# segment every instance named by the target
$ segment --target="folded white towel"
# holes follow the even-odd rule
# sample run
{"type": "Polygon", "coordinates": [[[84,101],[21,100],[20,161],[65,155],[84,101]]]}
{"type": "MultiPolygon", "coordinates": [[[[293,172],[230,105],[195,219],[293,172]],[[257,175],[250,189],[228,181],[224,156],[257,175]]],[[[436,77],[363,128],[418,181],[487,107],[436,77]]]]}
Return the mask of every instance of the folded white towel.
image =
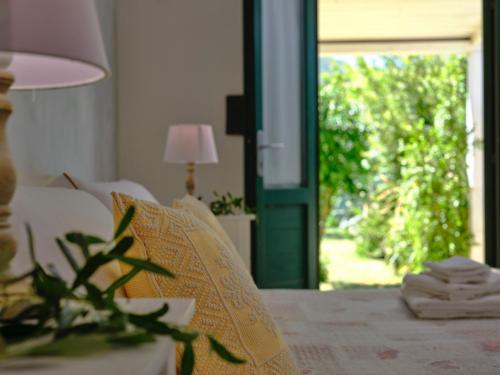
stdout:
{"type": "Polygon", "coordinates": [[[427,266],[430,270],[429,274],[447,283],[483,283],[488,280],[490,272],[489,266],[483,264],[461,256],[455,256],[446,260],[438,262],[424,262],[424,265],[427,266]]]}
{"type": "Polygon", "coordinates": [[[408,294],[413,293],[418,293],[446,300],[459,301],[472,299],[496,293],[500,293],[500,273],[491,271],[485,283],[475,284],[463,284],[447,283],[434,277],[430,272],[419,274],[406,274],[403,279],[404,293],[408,294]]]}
{"type": "Polygon", "coordinates": [[[481,274],[469,275],[446,275],[433,271],[429,271],[430,275],[442,281],[447,283],[460,284],[478,284],[485,283],[489,276],[489,271],[481,274]]]}
{"type": "Polygon", "coordinates": [[[462,256],[454,256],[445,260],[437,262],[433,262],[429,261],[423,264],[427,266],[432,269],[440,272],[446,274],[450,274],[464,272],[473,272],[477,271],[481,272],[489,269],[489,266],[483,264],[462,256]]]}
{"type": "Polygon", "coordinates": [[[442,300],[430,297],[424,294],[420,295],[413,293],[403,297],[411,311],[419,318],[428,319],[442,319],[465,318],[485,318],[487,317],[496,318],[500,317],[500,295],[491,295],[472,300],[462,301],[450,301],[442,300]]]}

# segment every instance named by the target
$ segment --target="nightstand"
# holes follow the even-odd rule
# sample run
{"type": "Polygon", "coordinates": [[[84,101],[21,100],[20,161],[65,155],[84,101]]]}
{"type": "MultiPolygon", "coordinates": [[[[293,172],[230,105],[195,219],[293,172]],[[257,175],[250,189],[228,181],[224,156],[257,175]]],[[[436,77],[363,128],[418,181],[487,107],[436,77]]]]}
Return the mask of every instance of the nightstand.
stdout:
{"type": "MultiPolygon", "coordinates": [[[[158,336],[157,341],[154,343],[134,348],[116,350],[81,358],[29,358],[0,362],[0,374],[5,375],[101,375],[134,375],[138,374],[151,375],[176,375],[176,350],[175,343],[168,337],[158,336]]],[[[137,313],[147,313],[159,308],[166,301],[171,308],[162,320],[177,325],[188,325],[193,316],[195,309],[195,299],[118,299],[122,309],[137,313]]]]}
{"type": "Polygon", "coordinates": [[[240,215],[221,215],[217,216],[218,219],[223,228],[235,246],[236,249],[240,255],[248,271],[251,272],[251,222],[255,220],[255,215],[242,214],[240,215]]]}

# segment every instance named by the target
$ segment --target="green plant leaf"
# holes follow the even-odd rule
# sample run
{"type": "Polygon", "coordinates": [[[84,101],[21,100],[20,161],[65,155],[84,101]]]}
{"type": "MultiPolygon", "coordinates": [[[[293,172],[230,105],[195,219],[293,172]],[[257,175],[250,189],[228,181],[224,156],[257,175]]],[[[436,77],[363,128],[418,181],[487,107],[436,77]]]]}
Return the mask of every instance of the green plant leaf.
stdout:
{"type": "Polygon", "coordinates": [[[47,299],[49,303],[53,305],[58,303],[59,300],[65,297],[72,297],[71,289],[69,289],[64,281],[56,277],[46,274],[41,267],[42,266],[37,265],[35,271],[33,279],[33,287],[37,293],[37,295],[47,299]]]}
{"type": "Polygon", "coordinates": [[[236,364],[241,364],[246,363],[246,361],[237,357],[226,349],[225,347],[214,338],[210,336],[208,336],[209,341],[211,350],[212,350],[220,357],[224,360],[231,363],[236,364]]]}
{"type": "Polygon", "coordinates": [[[76,273],[78,273],[80,269],[80,267],[78,263],[71,252],[71,251],[61,239],[57,238],[56,237],[56,242],[61,250],[66,259],[72,268],[76,273]]]}
{"type": "Polygon", "coordinates": [[[174,328],[171,334],[172,339],[178,342],[188,343],[192,342],[198,338],[200,333],[196,332],[187,332],[179,330],[174,328]]]}
{"type": "Polygon", "coordinates": [[[135,267],[131,270],[131,271],[114,281],[104,292],[107,295],[111,298],[114,297],[114,292],[123,286],[135,277],[141,270],[141,268],[135,267]]]}
{"type": "Polygon", "coordinates": [[[149,318],[145,316],[133,314],[129,314],[129,320],[132,324],[136,326],[144,329],[149,332],[161,335],[166,335],[171,336],[175,329],[171,327],[165,323],[157,320],[149,318]]]}
{"type": "Polygon", "coordinates": [[[103,239],[97,236],[89,235],[85,235],[85,238],[87,242],[89,245],[106,244],[108,242],[103,239]]]}
{"type": "Polygon", "coordinates": [[[130,206],[125,213],[117,228],[115,233],[114,238],[115,239],[119,238],[124,232],[127,228],[132,220],[135,213],[135,208],[134,206],[130,206]]]}
{"type": "Polygon", "coordinates": [[[134,238],[130,236],[126,236],[122,238],[108,254],[115,255],[124,255],[130,248],[133,244],[134,240],[134,238]]]}
{"type": "Polygon", "coordinates": [[[129,322],[127,314],[123,313],[116,305],[110,309],[115,312],[110,315],[108,320],[107,320],[104,325],[101,321],[101,331],[103,332],[122,333],[127,330],[127,326],[129,322]]]}
{"type": "Polygon", "coordinates": [[[3,340],[7,341],[7,344],[11,344],[15,343],[50,332],[52,329],[45,327],[41,327],[37,324],[25,323],[17,323],[15,324],[2,325],[0,328],[0,334],[3,340]]]}
{"type": "Polygon", "coordinates": [[[150,313],[144,314],[133,314],[133,315],[142,317],[148,319],[156,319],[160,318],[166,314],[169,310],[169,305],[166,303],[164,303],[162,307],[159,309],[150,313]]]}
{"type": "Polygon", "coordinates": [[[191,375],[193,371],[195,362],[195,356],[192,344],[191,343],[184,345],[184,349],[181,361],[181,375],[191,375]]]}
{"type": "Polygon", "coordinates": [[[102,291],[96,286],[88,281],[83,283],[84,286],[87,291],[87,300],[91,302],[93,304],[96,309],[103,309],[109,306],[107,304],[102,291]]]}
{"type": "Polygon", "coordinates": [[[229,192],[225,195],[219,195],[215,190],[213,193],[216,199],[209,204],[210,209],[214,215],[218,216],[221,215],[228,215],[235,214],[243,209],[243,198],[234,196],[229,192]]]}
{"type": "Polygon", "coordinates": [[[88,259],[86,263],[83,267],[78,273],[72,286],[73,290],[89,280],[89,279],[97,270],[99,268],[112,260],[113,259],[107,256],[102,253],[98,253],[88,259]]]}
{"type": "Polygon", "coordinates": [[[77,245],[80,249],[85,258],[85,259],[89,259],[91,256],[89,249],[89,245],[86,238],[82,233],[76,232],[71,232],[67,234],[66,233],[65,239],[69,242],[77,245]]]}
{"type": "Polygon", "coordinates": [[[73,335],[85,335],[97,333],[106,333],[106,331],[102,329],[102,323],[100,324],[96,322],[89,322],[73,325],[63,330],[60,330],[57,337],[61,338],[73,335]]]}
{"type": "Polygon", "coordinates": [[[79,232],[71,232],[67,234],[66,235],[66,240],[75,244],[79,244],[79,241],[81,241],[81,236],[89,246],[94,245],[102,244],[106,244],[108,242],[103,239],[97,236],[91,235],[83,234],[79,232]]]}
{"type": "Polygon", "coordinates": [[[140,268],[142,270],[154,273],[167,277],[174,278],[174,274],[162,267],[158,265],[147,260],[144,260],[117,255],[111,254],[106,255],[111,259],[115,259],[121,262],[125,263],[134,267],[140,268]]]}
{"type": "Polygon", "coordinates": [[[34,266],[36,263],[36,257],[34,245],[34,240],[32,230],[30,225],[26,223],[25,226],[27,234],[28,239],[28,243],[30,258],[34,266]]]}
{"type": "Polygon", "coordinates": [[[185,344],[191,343],[199,337],[199,333],[195,332],[186,332],[182,331],[178,328],[172,327],[165,323],[157,320],[154,316],[143,315],[129,314],[129,320],[132,324],[136,326],[144,329],[149,332],[154,333],[160,335],[166,335],[171,337],[174,341],[181,342],[185,344]]]}

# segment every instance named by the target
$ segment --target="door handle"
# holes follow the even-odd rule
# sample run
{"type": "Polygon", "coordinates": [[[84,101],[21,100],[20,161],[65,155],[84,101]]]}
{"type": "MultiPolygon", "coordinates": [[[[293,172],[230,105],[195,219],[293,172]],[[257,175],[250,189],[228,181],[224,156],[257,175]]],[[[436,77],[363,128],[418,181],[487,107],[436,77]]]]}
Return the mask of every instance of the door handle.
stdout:
{"type": "Polygon", "coordinates": [[[264,176],[263,175],[263,155],[262,155],[264,150],[270,150],[274,149],[278,150],[280,149],[284,149],[285,146],[284,143],[280,142],[264,144],[263,141],[263,132],[264,131],[260,130],[257,133],[257,175],[260,177],[264,176]]]}
{"type": "Polygon", "coordinates": [[[284,148],[284,144],[282,143],[271,143],[269,144],[263,144],[258,146],[259,150],[272,149],[282,149],[284,148]]]}

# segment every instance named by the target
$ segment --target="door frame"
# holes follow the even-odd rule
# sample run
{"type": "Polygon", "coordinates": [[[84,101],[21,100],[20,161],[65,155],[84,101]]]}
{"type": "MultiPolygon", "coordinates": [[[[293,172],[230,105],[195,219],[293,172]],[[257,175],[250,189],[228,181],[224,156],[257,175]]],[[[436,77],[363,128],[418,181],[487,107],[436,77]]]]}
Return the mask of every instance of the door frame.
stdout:
{"type": "MultiPolygon", "coordinates": [[[[484,188],[485,260],[487,264],[493,267],[500,267],[500,113],[500,11],[500,0],[483,0],[483,29],[484,125],[484,188]]],[[[244,192],[246,204],[250,207],[256,207],[256,200],[257,194],[256,187],[257,171],[255,167],[255,161],[257,157],[255,81],[255,55],[256,27],[254,14],[257,4],[256,0],[243,0],[243,56],[245,119],[244,152],[244,192]]],[[[253,222],[252,227],[252,276],[256,273],[255,266],[256,228],[253,222]]],[[[309,274],[319,273],[319,237],[316,235],[314,247],[316,251],[316,271],[309,274]]],[[[316,95],[313,99],[317,106],[317,74],[308,68],[307,75],[316,74],[316,79],[311,81],[309,76],[308,82],[315,82],[316,88],[316,95]]],[[[309,38],[313,35],[317,39],[317,29],[307,31],[309,38]]],[[[317,24],[317,12],[309,12],[309,17],[316,17],[312,25],[317,24]]],[[[317,57],[317,44],[308,43],[309,48],[314,48],[317,57]]],[[[317,151],[318,137],[316,133],[316,164],[319,156],[317,151]]],[[[317,280],[310,280],[311,285],[317,285],[317,280]]],[[[316,173],[317,188],[319,188],[318,174],[316,173]]],[[[318,219],[318,207],[316,207],[316,216],[318,219]]],[[[308,21],[307,26],[312,24],[308,21]]]]}
{"type": "Polygon", "coordinates": [[[500,45],[500,15],[498,11],[500,7],[500,0],[483,0],[483,39],[484,115],[484,197],[485,249],[485,260],[488,265],[495,267],[500,267],[500,146],[500,61],[499,57],[500,45]]]}
{"type": "MultiPolygon", "coordinates": [[[[500,117],[500,13],[500,0],[483,0],[483,46],[484,110],[484,191],[485,208],[484,212],[485,234],[485,261],[489,266],[500,267],[500,117]]],[[[243,56],[245,116],[244,155],[244,187],[246,204],[250,207],[256,207],[256,200],[257,194],[256,187],[257,171],[255,167],[257,156],[256,122],[255,51],[253,47],[256,40],[259,36],[254,17],[255,8],[258,2],[254,0],[243,0],[243,56]]],[[[252,274],[255,278],[256,231],[255,223],[252,223],[252,274]]],[[[319,274],[319,262],[313,267],[310,258],[308,268],[315,267],[310,274],[319,274]]],[[[319,261],[319,237],[316,235],[314,247],[319,261]]],[[[315,151],[316,163],[318,156],[318,132],[316,132],[315,151]]],[[[317,30],[307,30],[308,37],[317,36],[317,30]]],[[[317,13],[308,11],[308,15],[316,18],[312,24],[316,24],[317,13]]],[[[312,276],[309,281],[312,288],[317,283],[312,276]]],[[[317,57],[317,43],[312,47],[308,42],[309,48],[313,48],[317,57]]],[[[316,185],[319,189],[318,173],[315,173],[316,185]]],[[[311,99],[317,103],[317,88],[316,97],[311,99]]],[[[317,78],[313,81],[317,85],[317,78]]],[[[318,215],[318,206],[315,213],[318,215]]]]}
{"type": "MultiPolygon", "coordinates": [[[[243,0],[243,54],[245,121],[244,150],[244,170],[245,202],[250,207],[258,207],[257,198],[258,194],[257,183],[258,178],[256,165],[257,155],[257,122],[261,112],[260,104],[256,96],[260,91],[260,87],[256,87],[256,77],[261,75],[261,67],[255,62],[260,58],[255,51],[260,49],[261,28],[260,19],[254,15],[260,13],[260,0],[243,0]]],[[[307,275],[307,287],[315,289],[319,288],[319,203],[318,146],[319,142],[318,125],[316,129],[306,128],[306,137],[309,141],[305,148],[307,153],[313,157],[313,167],[307,168],[305,177],[306,181],[312,181],[315,187],[313,196],[314,204],[310,204],[308,215],[315,220],[308,220],[307,237],[308,248],[306,269],[307,275]]],[[[306,123],[318,123],[317,111],[318,95],[318,60],[317,1],[303,0],[305,17],[305,46],[306,83],[305,92],[314,94],[305,95],[305,113],[306,123]]],[[[257,227],[259,220],[257,216],[257,222],[252,223],[252,274],[255,279],[257,273],[257,227]]]]}

